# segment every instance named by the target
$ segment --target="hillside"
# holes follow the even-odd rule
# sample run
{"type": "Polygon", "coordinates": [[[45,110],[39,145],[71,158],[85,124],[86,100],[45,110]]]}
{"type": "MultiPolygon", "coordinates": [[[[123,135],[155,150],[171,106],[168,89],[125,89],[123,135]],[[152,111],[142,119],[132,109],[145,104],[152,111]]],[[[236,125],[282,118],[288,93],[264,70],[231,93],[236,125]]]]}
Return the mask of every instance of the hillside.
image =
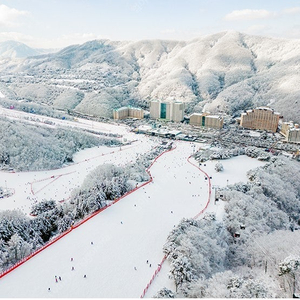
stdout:
{"type": "Polygon", "coordinates": [[[10,99],[44,103],[58,108],[73,109],[85,113],[108,117],[112,117],[112,108],[116,108],[129,104],[140,105],[146,108],[150,99],[181,100],[188,103],[187,112],[207,110],[212,112],[223,111],[238,115],[242,110],[259,105],[269,105],[282,114],[285,118],[300,122],[298,97],[300,96],[300,88],[298,84],[300,80],[300,41],[253,36],[230,31],[202,37],[187,42],[181,41],[147,40],[135,42],[125,41],[96,40],[80,45],[70,46],[56,53],[26,58],[22,60],[0,60],[0,91],[10,99]]]}

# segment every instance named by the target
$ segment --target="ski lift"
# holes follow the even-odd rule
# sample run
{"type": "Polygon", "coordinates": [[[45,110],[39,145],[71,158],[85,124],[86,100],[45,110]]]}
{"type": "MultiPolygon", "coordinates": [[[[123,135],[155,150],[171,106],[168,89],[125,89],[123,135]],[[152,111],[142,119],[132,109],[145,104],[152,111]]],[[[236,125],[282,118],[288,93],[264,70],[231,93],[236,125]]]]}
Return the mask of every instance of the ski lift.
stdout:
{"type": "Polygon", "coordinates": [[[234,234],[234,238],[239,238],[240,237],[240,233],[239,232],[235,232],[234,234]]]}
{"type": "Polygon", "coordinates": [[[240,227],[241,230],[245,230],[245,225],[243,224],[241,224],[240,227]]]}

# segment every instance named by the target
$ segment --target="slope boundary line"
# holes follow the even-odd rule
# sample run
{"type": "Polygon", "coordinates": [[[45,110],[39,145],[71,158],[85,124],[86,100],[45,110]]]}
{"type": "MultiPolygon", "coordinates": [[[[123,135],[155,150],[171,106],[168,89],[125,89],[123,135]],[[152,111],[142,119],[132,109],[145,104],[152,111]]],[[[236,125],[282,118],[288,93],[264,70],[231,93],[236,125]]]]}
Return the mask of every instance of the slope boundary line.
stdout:
{"type": "Polygon", "coordinates": [[[134,188],[134,189],[126,193],[108,205],[104,207],[103,207],[90,215],[84,219],[73,225],[71,227],[61,234],[55,237],[51,240],[46,243],[46,244],[29,255],[21,260],[17,263],[1,273],[0,274],[0,279],[10,273],[17,268],[24,264],[24,263],[32,258],[55,243],[68,234],[89,220],[105,210],[122,199],[139,189],[152,182],[153,178],[149,170],[157,160],[158,159],[164,154],[173,150],[176,149],[176,145],[172,147],[172,148],[165,151],[158,155],[152,162],[149,167],[145,170],[149,176],[151,178],[146,182],[145,182],[139,186],[134,188]]]}
{"type": "MultiPolygon", "coordinates": [[[[210,176],[204,171],[199,167],[191,162],[190,159],[192,156],[191,154],[187,159],[188,162],[195,167],[205,174],[205,175],[208,179],[208,184],[209,188],[208,193],[208,198],[207,202],[205,206],[197,215],[193,217],[193,219],[197,219],[200,215],[204,213],[204,212],[207,208],[210,202],[211,194],[211,183],[210,176]]],[[[162,260],[149,282],[143,291],[140,297],[140,298],[144,298],[144,297],[150,286],[154,280],[156,276],[161,269],[162,265],[165,261],[167,257],[166,255],[165,255],[162,260]]]]}

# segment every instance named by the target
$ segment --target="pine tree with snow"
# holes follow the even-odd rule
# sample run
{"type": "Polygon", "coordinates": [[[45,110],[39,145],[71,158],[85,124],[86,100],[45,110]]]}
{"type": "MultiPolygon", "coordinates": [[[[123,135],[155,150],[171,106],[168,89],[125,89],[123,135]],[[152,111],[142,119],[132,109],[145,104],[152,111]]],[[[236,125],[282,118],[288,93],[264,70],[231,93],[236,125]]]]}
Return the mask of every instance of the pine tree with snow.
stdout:
{"type": "Polygon", "coordinates": [[[218,172],[220,172],[224,170],[224,168],[222,164],[222,163],[219,162],[215,164],[215,170],[218,172]]]}

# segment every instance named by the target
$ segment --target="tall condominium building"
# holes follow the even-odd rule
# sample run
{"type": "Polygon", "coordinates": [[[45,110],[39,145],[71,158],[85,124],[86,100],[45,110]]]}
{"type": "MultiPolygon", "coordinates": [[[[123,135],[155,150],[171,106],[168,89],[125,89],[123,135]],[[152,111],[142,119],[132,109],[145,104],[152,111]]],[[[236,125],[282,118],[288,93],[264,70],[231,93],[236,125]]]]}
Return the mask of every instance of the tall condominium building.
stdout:
{"type": "Polygon", "coordinates": [[[210,115],[207,113],[193,113],[190,117],[190,124],[196,126],[202,126],[211,128],[220,129],[223,127],[223,117],[216,115],[210,115]]]}
{"type": "Polygon", "coordinates": [[[173,105],[172,109],[172,120],[176,122],[181,122],[184,118],[184,104],[181,102],[175,102],[171,104],[173,105]]]}
{"type": "Polygon", "coordinates": [[[260,107],[250,110],[248,110],[244,113],[241,114],[241,120],[240,125],[245,128],[251,129],[255,129],[264,130],[272,132],[276,132],[278,126],[280,115],[279,113],[274,112],[274,110],[268,107],[260,107]]]}
{"type": "Polygon", "coordinates": [[[184,104],[181,102],[162,102],[158,100],[154,100],[150,102],[150,117],[153,119],[166,119],[164,120],[179,122],[183,120],[184,116],[184,104]]]}
{"type": "Polygon", "coordinates": [[[161,116],[161,102],[156,100],[150,102],[150,117],[154,119],[159,119],[161,116]]]}
{"type": "Polygon", "coordinates": [[[144,118],[144,113],[143,109],[131,107],[121,107],[121,108],[113,110],[113,118],[116,119],[134,118],[136,118],[140,119],[144,118]]]}

